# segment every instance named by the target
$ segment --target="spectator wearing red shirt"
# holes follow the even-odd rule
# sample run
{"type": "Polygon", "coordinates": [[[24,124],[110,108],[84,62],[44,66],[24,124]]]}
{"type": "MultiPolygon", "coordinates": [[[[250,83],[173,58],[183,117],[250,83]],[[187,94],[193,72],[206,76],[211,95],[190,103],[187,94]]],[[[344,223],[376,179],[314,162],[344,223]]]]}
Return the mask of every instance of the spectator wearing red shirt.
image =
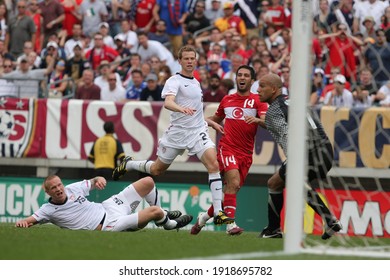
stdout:
{"type": "Polygon", "coordinates": [[[226,58],[230,59],[232,55],[237,54],[243,57],[244,59],[244,60],[243,64],[247,64],[249,57],[247,52],[244,48],[241,35],[236,34],[238,35],[233,35],[232,40],[232,47],[230,52],[224,52],[222,56],[223,59],[227,59],[226,58]]]}
{"type": "Polygon", "coordinates": [[[345,76],[349,80],[356,81],[356,63],[354,55],[354,43],[355,37],[347,35],[347,28],[345,24],[339,24],[337,27],[337,32],[335,33],[327,34],[319,36],[320,41],[321,40],[325,39],[325,43],[329,50],[328,54],[329,56],[326,65],[325,72],[329,76],[331,67],[337,66],[341,70],[341,74],[345,76]]]}
{"type": "Polygon", "coordinates": [[[108,46],[104,45],[103,39],[103,35],[97,32],[94,36],[94,47],[86,53],[86,57],[90,62],[94,70],[97,70],[101,62],[101,61],[105,60],[109,62],[118,61],[121,59],[118,52],[114,49],[108,46]]]}
{"type": "Polygon", "coordinates": [[[35,34],[36,38],[34,47],[34,51],[38,53],[40,53],[42,49],[42,43],[41,34],[43,26],[43,19],[39,11],[38,1],[36,0],[31,0],[29,3],[28,8],[29,6],[28,14],[32,19],[33,20],[36,27],[36,32],[35,34]]]}
{"type": "Polygon", "coordinates": [[[281,4],[280,6],[280,0],[272,0],[272,4],[268,8],[265,17],[265,21],[267,25],[273,25],[277,31],[283,28],[285,24],[286,18],[284,8],[281,4]]]}
{"type": "Polygon", "coordinates": [[[131,26],[132,30],[136,30],[140,28],[141,28],[146,32],[155,32],[156,30],[154,23],[155,23],[153,15],[153,11],[154,7],[156,4],[156,0],[142,0],[138,1],[132,1],[132,3],[130,7],[130,16],[131,26]]]}
{"type": "Polygon", "coordinates": [[[79,6],[82,2],[82,0],[60,0],[61,5],[62,5],[64,10],[65,18],[62,25],[62,29],[67,31],[66,32],[67,36],[71,37],[73,34],[73,26],[76,24],[81,24],[81,19],[79,15],[77,13],[78,8],[79,10],[79,6]]]}

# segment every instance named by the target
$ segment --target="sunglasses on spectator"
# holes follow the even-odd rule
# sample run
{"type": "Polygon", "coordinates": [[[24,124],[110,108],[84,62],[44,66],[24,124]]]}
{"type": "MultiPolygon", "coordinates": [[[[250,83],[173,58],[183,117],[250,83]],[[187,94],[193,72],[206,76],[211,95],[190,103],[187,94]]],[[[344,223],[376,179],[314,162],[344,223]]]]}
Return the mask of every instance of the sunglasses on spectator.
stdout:
{"type": "Polygon", "coordinates": [[[12,68],[12,65],[3,65],[3,68],[12,68]]]}
{"type": "Polygon", "coordinates": [[[107,79],[110,81],[116,81],[116,78],[109,78],[111,79],[107,79]]]}

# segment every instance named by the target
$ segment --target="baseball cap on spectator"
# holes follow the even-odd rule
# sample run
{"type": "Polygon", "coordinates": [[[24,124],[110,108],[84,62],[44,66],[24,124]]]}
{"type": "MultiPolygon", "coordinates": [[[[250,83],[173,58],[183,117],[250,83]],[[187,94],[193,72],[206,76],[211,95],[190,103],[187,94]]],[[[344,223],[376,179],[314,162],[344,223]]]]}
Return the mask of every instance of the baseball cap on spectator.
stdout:
{"type": "Polygon", "coordinates": [[[22,55],[20,59],[20,62],[28,62],[28,60],[26,56],[24,55],[22,55]]]}
{"type": "Polygon", "coordinates": [[[106,27],[104,28],[109,28],[109,24],[107,22],[103,22],[99,24],[99,28],[106,27]]]}
{"type": "Polygon", "coordinates": [[[335,84],[337,82],[344,85],[346,83],[346,79],[344,75],[338,74],[334,79],[335,84]]]}
{"type": "Polygon", "coordinates": [[[314,73],[316,74],[320,73],[324,78],[325,75],[324,70],[320,68],[315,68],[314,73]]]}
{"type": "Polygon", "coordinates": [[[50,41],[49,43],[48,41],[47,48],[52,47],[56,49],[58,48],[58,44],[56,42],[52,41],[50,41]]]}
{"type": "Polygon", "coordinates": [[[148,74],[146,78],[146,82],[151,81],[157,81],[158,79],[157,75],[153,73],[149,73],[151,74],[148,74]]]}
{"type": "Polygon", "coordinates": [[[223,9],[233,9],[234,8],[234,4],[231,2],[225,2],[223,5],[223,9]]]}
{"type": "Polygon", "coordinates": [[[219,55],[213,54],[211,55],[210,56],[207,61],[209,63],[214,62],[218,62],[219,64],[221,60],[219,55]]]}
{"type": "Polygon", "coordinates": [[[121,34],[117,34],[114,38],[114,40],[118,40],[124,42],[125,40],[125,35],[120,33],[121,34]]]}
{"type": "Polygon", "coordinates": [[[278,42],[275,41],[271,43],[271,47],[278,47],[279,43],[278,45],[278,42]]]}
{"type": "Polygon", "coordinates": [[[80,47],[78,48],[83,49],[83,47],[81,43],[82,42],[76,42],[73,48],[73,49],[77,47],[80,47]]]}
{"type": "Polygon", "coordinates": [[[371,16],[366,16],[363,21],[363,25],[364,23],[365,25],[366,21],[370,21],[374,23],[375,23],[375,19],[371,16]]]}
{"type": "Polygon", "coordinates": [[[109,66],[110,62],[109,64],[109,61],[105,60],[102,60],[99,66],[99,68],[101,68],[105,66],[109,66]]]}

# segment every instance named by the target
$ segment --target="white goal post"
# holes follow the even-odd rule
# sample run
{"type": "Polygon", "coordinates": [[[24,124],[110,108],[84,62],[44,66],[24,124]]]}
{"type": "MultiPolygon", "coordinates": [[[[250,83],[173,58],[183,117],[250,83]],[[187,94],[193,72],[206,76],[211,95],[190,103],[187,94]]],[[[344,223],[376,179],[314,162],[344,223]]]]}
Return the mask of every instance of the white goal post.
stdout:
{"type": "Polygon", "coordinates": [[[301,247],[303,228],[304,192],[304,184],[306,177],[307,164],[306,149],[307,120],[306,122],[307,106],[309,98],[310,83],[312,32],[312,0],[294,0],[292,23],[292,51],[291,76],[288,119],[289,133],[287,146],[295,148],[288,148],[287,155],[288,161],[286,183],[286,212],[285,227],[284,252],[288,254],[300,253],[301,247]]]}

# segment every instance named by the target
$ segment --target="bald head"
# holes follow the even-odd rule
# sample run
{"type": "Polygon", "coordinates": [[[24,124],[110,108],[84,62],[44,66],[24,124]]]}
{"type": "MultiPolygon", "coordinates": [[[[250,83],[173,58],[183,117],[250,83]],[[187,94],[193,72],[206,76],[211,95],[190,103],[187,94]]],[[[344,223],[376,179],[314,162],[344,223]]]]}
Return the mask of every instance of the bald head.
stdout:
{"type": "Polygon", "coordinates": [[[278,75],[271,73],[272,74],[267,74],[262,77],[259,82],[258,94],[259,94],[260,99],[262,102],[266,102],[270,104],[272,101],[276,99],[276,97],[282,94],[282,89],[283,85],[282,81],[278,75]]]}
{"type": "Polygon", "coordinates": [[[282,89],[283,85],[283,83],[280,77],[277,75],[273,73],[269,73],[271,74],[267,74],[261,78],[261,80],[270,85],[277,88],[282,89]]]}

